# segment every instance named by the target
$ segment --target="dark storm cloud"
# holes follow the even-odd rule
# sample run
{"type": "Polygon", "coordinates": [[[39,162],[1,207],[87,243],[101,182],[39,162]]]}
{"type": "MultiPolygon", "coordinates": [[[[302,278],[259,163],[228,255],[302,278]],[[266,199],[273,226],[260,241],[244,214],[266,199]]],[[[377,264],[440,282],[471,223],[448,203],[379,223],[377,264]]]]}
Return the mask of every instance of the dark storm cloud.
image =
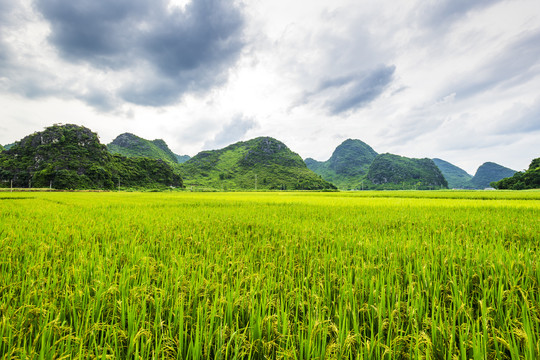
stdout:
{"type": "Polygon", "coordinates": [[[118,95],[125,100],[144,105],[157,106],[173,103],[183,94],[190,91],[203,91],[225,80],[228,68],[234,64],[244,45],[242,37],[244,18],[240,8],[226,0],[193,0],[183,9],[168,6],[168,0],[36,0],[37,8],[51,25],[50,41],[58,50],[60,55],[66,60],[77,63],[86,63],[98,69],[132,71],[132,80],[125,82],[118,95]]]}
{"type": "Polygon", "coordinates": [[[242,47],[243,43],[240,38],[244,21],[238,9],[231,6],[228,0],[194,0],[187,7],[185,12],[178,11],[167,17],[167,21],[157,21],[152,31],[143,31],[141,54],[155,63],[161,72],[169,76],[174,76],[183,71],[196,69],[204,65],[215,65],[236,55],[242,47]]]}
{"type": "Polygon", "coordinates": [[[381,95],[382,93],[392,81],[395,71],[395,65],[389,66],[382,66],[367,72],[338,77],[323,81],[315,92],[309,93],[304,100],[307,102],[314,100],[322,100],[325,108],[333,115],[337,115],[347,111],[356,110],[367,105],[381,95]]]}
{"type": "MultiPolygon", "coordinates": [[[[120,88],[118,92],[119,97],[128,102],[141,105],[158,107],[164,105],[171,104],[178,100],[179,95],[186,92],[195,87],[194,82],[196,78],[196,74],[190,74],[187,72],[173,78],[168,78],[162,77],[154,73],[148,74],[141,74],[139,79],[129,82],[120,88]]],[[[202,87],[202,78],[200,82],[196,84],[202,87]]],[[[212,86],[205,82],[208,88],[212,86]]]]}
{"type": "MultiPolygon", "coordinates": [[[[87,62],[97,67],[109,66],[114,68],[125,66],[133,61],[132,53],[137,31],[137,24],[145,18],[145,14],[150,14],[150,2],[139,0],[115,0],[111,1],[97,0],[80,0],[76,1],[62,0],[36,0],[37,8],[50,23],[52,32],[50,36],[50,41],[59,51],[61,56],[67,60],[87,62]]],[[[163,6],[162,2],[155,1],[156,6],[163,6]]]]}
{"type": "Polygon", "coordinates": [[[258,125],[257,122],[250,118],[247,118],[241,115],[237,115],[229,124],[225,125],[221,131],[215,136],[213,140],[206,142],[203,147],[205,149],[218,149],[234,143],[243,139],[244,135],[250,130],[254,128],[258,125]]]}

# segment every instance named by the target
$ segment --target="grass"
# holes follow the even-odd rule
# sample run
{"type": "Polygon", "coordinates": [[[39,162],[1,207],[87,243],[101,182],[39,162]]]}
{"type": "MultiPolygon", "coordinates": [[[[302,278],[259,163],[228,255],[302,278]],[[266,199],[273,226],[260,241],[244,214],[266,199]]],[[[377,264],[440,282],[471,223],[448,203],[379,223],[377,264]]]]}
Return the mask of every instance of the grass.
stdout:
{"type": "Polygon", "coordinates": [[[540,269],[538,262],[540,223],[540,192],[401,192],[305,193],[1,193],[0,203],[0,358],[219,359],[537,359],[540,355],[540,269]]]}

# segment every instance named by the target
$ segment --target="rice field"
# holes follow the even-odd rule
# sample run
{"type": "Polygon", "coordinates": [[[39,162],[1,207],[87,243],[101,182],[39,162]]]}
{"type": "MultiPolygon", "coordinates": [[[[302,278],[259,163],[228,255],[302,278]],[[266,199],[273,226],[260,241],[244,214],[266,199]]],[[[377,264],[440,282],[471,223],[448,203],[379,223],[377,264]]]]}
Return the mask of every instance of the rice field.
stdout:
{"type": "Polygon", "coordinates": [[[419,192],[393,192],[321,193],[119,193],[0,193],[0,359],[451,359],[540,359],[540,192],[419,192]]]}

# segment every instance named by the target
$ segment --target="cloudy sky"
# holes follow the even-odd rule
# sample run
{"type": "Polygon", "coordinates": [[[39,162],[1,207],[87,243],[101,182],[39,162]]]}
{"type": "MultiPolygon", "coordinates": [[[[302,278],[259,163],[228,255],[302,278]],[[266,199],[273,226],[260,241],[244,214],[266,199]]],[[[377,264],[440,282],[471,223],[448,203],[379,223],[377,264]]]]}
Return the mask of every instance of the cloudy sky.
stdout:
{"type": "Polygon", "coordinates": [[[220,148],[234,142],[261,136],[275,136],[304,158],[328,159],[336,146],[349,137],[363,140],[380,153],[388,152],[411,157],[438,157],[454,163],[473,174],[482,162],[493,161],[517,170],[525,169],[533,158],[540,156],[540,2],[536,0],[380,0],[237,0],[0,0],[0,144],[8,144],[54,123],[72,123],[86,126],[98,133],[103,144],[127,131],[148,139],[163,138],[175,153],[193,155],[202,150],[220,148]]]}

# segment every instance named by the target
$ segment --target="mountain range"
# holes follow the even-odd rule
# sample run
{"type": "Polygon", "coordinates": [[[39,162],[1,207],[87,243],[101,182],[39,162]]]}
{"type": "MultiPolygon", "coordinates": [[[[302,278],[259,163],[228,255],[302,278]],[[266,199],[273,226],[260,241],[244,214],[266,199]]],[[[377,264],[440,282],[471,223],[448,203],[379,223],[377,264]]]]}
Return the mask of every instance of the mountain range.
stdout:
{"type": "Polygon", "coordinates": [[[235,143],[221,149],[201,152],[192,158],[174,154],[162,139],[148,140],[130,133],[121,134],[106,146],[99,143],[97,135],[88,129],[75,125],[55,125],[2,148],[0,145],[0,182],[14,181],[14,186],[54,186],[58,188],[113,188],[119,182],[125,186],[141,187],[164,186],[177,186],[183,183],[190,187],[219,190],[246,189],[299,189],[306,190],[355,189],[437,189],[444,188],[483,189],[500,180],[515,175],[515,171],[491,162],[482,164],[474,176],[454,165],[441,159],[415,159],[387,153],[379,154],[367,144],[358,139],[348,139],[338,146],[327,161],[319,161],[309,158],[304,160],[281,142],[270,137],[262,137],[235,143]]]}
{"type": "Polygon", "coordinates": [[[123,156],[111,154],[105,145],[100,143],[97,134],[84,127],[73,125],[54,125],[42,131],[30,135],[17,142],[7,150],[0,152],[0,184],[5,186],[65,189],[113,189],[120,186],[134,188],[151,188],[182,187],[182,178],[165,162],[144,157],[138,158],[128,158],[123,156]]]}
{"type": "Polygon", "coordinates": [[[441,159],[417,159],[389,154],[378,154],[369,145],[359,140],[349,139],[337,146],[329,160],[323,162],[308,158],[305,161],[308,167],[324,179],[333,183],[340,189],[431,189],[436,188],[481,189],[489,187],[490,183],[513,175],[515,171],[491,162],[487,162],[481,165],[473,177],[461,168],[441,159]]]}

